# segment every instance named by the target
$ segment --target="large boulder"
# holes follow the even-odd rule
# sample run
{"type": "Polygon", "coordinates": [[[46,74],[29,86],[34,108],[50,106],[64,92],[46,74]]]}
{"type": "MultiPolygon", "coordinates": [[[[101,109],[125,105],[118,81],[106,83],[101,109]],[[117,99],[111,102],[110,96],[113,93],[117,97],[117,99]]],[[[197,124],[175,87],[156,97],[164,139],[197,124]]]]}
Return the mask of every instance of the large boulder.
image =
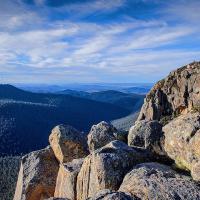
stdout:
{"type": "Polygon", "coordinates": [[[178,69],[172,72],[164,79],[158,82],[151,90],[147,95],[139,116],[137,120],[160,120],[164,124],[168,123],[172,119],[178,115],[182,113],[186,113],[194,109],[198,109],[200,104],[200,62],[193,62],[193,63],[178,69]]]}
{"type": "Polygon", "coordinates": [[[54,197],[58,197],[67,198],[71,200],[75,200],[76,198],[76,187],[77,177],[83,162],[83,159],[74,159],[73,161],[68,163],[62,164],[60,164],[60,166],[56,183],[55,194],[54,192],[54,197]]]}
{"type": "Polygon", "coordinates": [[[133,127],[129,130],[128,139],[128,145],[133,146],[135,146],[150,150],[153,154],[154,153],[162,155],[164,154],[163,150],[164,136],[162,130],[162,126],[158,121],[154,120],[155,121],[149,121],[143,120],[141,121],[137,121],[133,127]]]}
{"type": "Polygon", "coordinates": [[[126,173],[135,165],[142,162],[146,159],[146,155],[133,149],[124,143],[120,141],[113,141],[102,148],[95,151],[87,157],[85,159],[77,178],[77,200],[84,200],[95,195],[99,191],[104,189],[117,190],[119,187],[126,173]]]}
{"type": "Polygon", "coordinates": [[[102,190],[96,194],[96,195],[92,197],[87,199],[88,200],[136,200],[136,199],[130,196],[130,195],[123,192],[117,192],[106,189],[104,190],[102,190]]]}
{"type": "Polygon", "coordinates": [[[83,134],[74,128],[70,126],[66,125],[57,125],[52,131],[49,137],[49,141],[52,148],[57,159],[62,163],[70,162],[74,159],[82,158],[88,155],[88,152],[86,142],[87,144],[86,139],[83,134]]]}
{"type": "Polygon", "coordinates": [[[141,199],[148,200],[156,199],[175,200],[200,200],[200,188],[190,177],[179,174],[167,166],[156,163],[144,163],[140,164],[133,168],[133,170],[126,175],[121,186],[120,187],[119,191],[126,192],[130,193],[133,196],[135,196],[141,199]]]}
{"type": "Polygon", "coordinates": [[[91,152],[104,146],[110,142],[117,139],[118,135],[119,134],[117,130],[113,125],[108,123],[104,121],[103,121],[96,125],[93,125],[88,135],[88,145],[90,152],[91,152]]]}
{"type": "Polygon", "coordinates": [[[189,113],[178,117],[163,127],[163,129],[165,136],[165,149],[169,157],[173,159],[176,163],[179,168],[185,169],[190,171],[195,164],[200,160],[200,115],[197,111],[196,113],[189,113]]]}
{"type": "Polygon", "coordinates": [[[17,185],[15,193],[14,200],[43,200],[50,197],[54,196],[56,181],[57,176],[59,167],[58,163],[51,148],[49,146],[45,149],[33,152],[23,157],[22,159],[20,171],[18,177],[17,185]]]}

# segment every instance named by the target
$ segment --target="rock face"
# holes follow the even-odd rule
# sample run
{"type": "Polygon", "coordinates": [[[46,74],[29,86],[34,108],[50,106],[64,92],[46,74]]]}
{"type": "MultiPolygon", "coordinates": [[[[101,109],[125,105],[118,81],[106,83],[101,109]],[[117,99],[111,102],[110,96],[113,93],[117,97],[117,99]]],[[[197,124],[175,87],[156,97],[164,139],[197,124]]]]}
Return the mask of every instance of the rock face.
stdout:
{"type": "Polygon", "coordinates": [[[61,125],[57,126],[53,129],[51,134],[49,137],[49,141],[52,148],[54,152],[57,159],[62,163],[70,162],[74,159],[82,158],[88,155],[87,145],[86,144],[86,140],[82,133],[81,133],[72,127],[70,126],[64,125],[61,125]]]}
{"type": "Polygon", "coordinates": [[[149,121],[144,120],[140,121],[137,121],[133,127],[131,127],[131,128],[128,135],[128,145],[131,146],[135,146],[150,150],[151,152],[156,153],[162,155],[164,154],[163,150],[164,136],[162,130],[162,126],[158,121],[154,120],[155,121],[149,121]]]}
{"type": "Polygon", "coordinates": [[[56,183],[56,187],[54,197],[58,197],[67,198],[71,200],[75,200],[76,198],[76,186],[77,176],[79,172],[83,162],[83,159],[76,159],[69,163],[61,164],[60,165],[60,166],[56,183]]]}
{"type": "Polygon", "coordinates": [[[117,190],[119,187],[126,173],[135,165],[139,163],[143,162],[145,156],[128,146],[124,143],[120,141],[114,141],[99,149],[95,151],[87,157],[85,159],[77,179],[77,200],[84,200],[95,195],[99,191],[104,189],[117,190]]]}
{"type": "Polygon", "coordinates": [[[196,181],[200,182],[200,161],[192,165],[191,174],[193,179],[196,181]]]}
{"type": "Polygon", "coordinates": [[[117,129],[112,125],[106,122],[103,121],[96,125],[93,125],[88,135],[88,144],[90,152],[94,151],[95,150],[104,146],[110,142],[118,138],[116,138],[117,133],[117,129]]]}
{"type": "Polygon", "coordinates": [[[122,184],[119,191],[125,192],[129,192],[133,196],[146,200],[160,199],[171,200],[200,200],[200,187],[196,185],[196,184],[191,178],[187,176],[181,175],[171,169],[167,166],[156,163],[143,163],[145,164],[140,164],[135,167],[131,172],[126,175],[122,184]]]}
{"type": "Polygon", "coordinates": [[[126,194],[123,192],[116,192],[106,189],[108,190],[104,189],[106,190],[103,190],[97,193],[94,197],[90,198],[87,199],[90,200],[135,200],[133,199],[137,200],[134,198],[133,198],[127,194],[126,194]]]}
{"type": "Polygon", "coordinates": [[[14,200],[44,200],[45,198],[52,197],[54,194],[56,184],[56,180],[58,172],[58,163],[51,148],[47,146],[47,148],[42,150],[33,152],[23,157],[19,174],[18,179],[17,185],[15,193],[14,200]]]}
{"type": "Polygon", "coordinates": [[[167,153],[176,163],[179,167],[184,169],[191,170],[193,165],[199,161],[200,161],[200,113],[196,112],[197,113],[189,113],[178,117],[163,127],[163,130],[165,134],[165,149],[167,153]]]}
{"type": "Polygon", "coordinates": [[[168,77],[158,82],[152,89],[146,97],[145,101],[141,110],[138,120],[161,120],[162,123],[165,124],[170,120],[174,118],[181,113],[185,113],[193,109],[199,109],[200,105],[200,62],[195,62],[188,65],[178,69],[170,73],[168,77]]]}

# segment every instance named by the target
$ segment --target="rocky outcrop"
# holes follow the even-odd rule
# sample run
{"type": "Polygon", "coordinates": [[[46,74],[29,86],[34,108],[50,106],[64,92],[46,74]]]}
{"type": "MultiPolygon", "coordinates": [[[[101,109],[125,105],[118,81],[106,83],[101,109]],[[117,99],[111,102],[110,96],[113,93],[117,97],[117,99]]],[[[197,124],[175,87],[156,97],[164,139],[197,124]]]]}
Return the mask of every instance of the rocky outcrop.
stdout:
{"type": "Polygon", "coordinates": [[[165,154],[163,150],[164,136],[163,132],[162,131],[162,126],[158,121],[154,120],[155,121],[149,121],[143,120],[141,121],[137,121],[133,127],[129,130],[128,139],[128,145],[133,146],[139,147],[150,150],[153,153],[155,153],[159,155],[163,155],[165,154]]]}
{"type": "Polygon", "coordinates": [[[49,141],[52,148],[54,152],[57,159],[62,163],[70,162],[74,159],[82,158],[88,155],[88,152],[86,143],[86,139],[83,135],[82,133],[70,126],[66,125],[58,125],[60,126],[56,126],[52,131],[50,136],[49,137],[49,141]]]}
{"type": "Polygon", "coordinates": [[[90,152],[91,152],[104,146],[110,142],[114,140],[117,140],[120,136],[117,130],[113,125],[108,123],[104,121],[103,121],[96,125],[93,125],[88,135],[88,144],[90,152]]]}
{"type": "Polygon", "coordinates": [[[56,185],[54,197],[58,197],[67,198],[71,200],[75,200],[76,198],[76,187],[77,177],[83,162],[83,159],[76,159],[71,162],[63,164],[60,164],[60,166],[56,183],[56,185]]]}
{"type": "Polygon", "coordinates": [[[55,196],[54,195],[54,193],[56,184],[56,180],[59,166],[57,161],[51,148],[47,146],[47,148],[42,150],[33,152],[27,155],[22,158],[21,166],[19,174],[18,179],[17,185],[15,193],[14,200],[43,200],[49,197],[55,196]]]}
{"type": "Polygon", "coordinates": [[[49,139],[52,149],[50,148],[35,152],[29,154],[23,158],[14,200],[42,200],[46,199],[85,200],[136,200],[151,200],[155,199],[176,200],[200,200],[200,95],[200,62],[194,62],[175,71],[170,73],[167,78],[160,81],[155,85],[147,96],[137,121],[134,126],[130,129],[128,137],[128,145],[121,141],[126,141],[127,137],[119,132],[110,124],[103,122],[93,126],[88,136],[88,143],[90,154],[87,149],[86,138],[78,131],[70,126],[60,125],[54,128],[49,139]],[[172,171],[170,158],[175,162],[177,167],[172,171]],[[155,163],[155,161],[161,162],[165,161],[166,165],[155,163]],[[61,164],[58,172],[58,160],[61,164]],[[163,155],[164,160],[160,160],[163,155]],[[191,176],[186,171],[191,172],[191,176]]]}
{"type": "Polygon", "coordinates": [[[117,190],[119,187],[126,173],[135,165],[144,161],[146,155],[142,154],[128,146],[124,143],[120,141],[114,141],[99,149],[95,151],[87,157],[85,159],[77,179],[77,200],[84,200],[95,195],[99,191],[104,189],[117,190]]]}
{"type": "Polygon", "coordinates": [[[126,175],[121,186],[120,187],[119,191],[125,192],[129,192],[133,196],[135,196],[143,200],[163,199],[168,200],[196,200],[200,199],[200,188],[190,177],[179,174],[167,166],[156,163],[143,163],[145,164],[140,164],[136,166],[133,170],[126,175]]]}
{"type": "Polygon", "coordinates": [[[158,82],[147,95],[139,116],[137,120],[160,120],[164,125],[169,121],[174,118],[178,115],[182,113],[186,113],[194,109],[199,109],[200,105],[200,62],[193,62],[193,63],[178,69],[172,72],[164,79],[158,82]]]}
{"type": "Polygon", "coordinates": [[[200,113],[196,112],[197,113],[189,113],[178,117],[163,127],[163,130],[165,134],[165,149],[168,155],[176,162],[177,166],[183,169],[190,170],[191,170],[193,165],[200,161],[200,113]]]}
{"type": "Polygon", "coordinates": [[[200,62],[194,62],[172,72],[164,79],[158,82],[147,95],[136,124],[130,131],[130,133],[132,143],[136,143],[135,140],[139,138],[134,136],[136,131],[140,137],[148,137],[148,131],[145,133],[145,126],[143,120],[148,121],[157,120],[164,125],[163,129],[164,135],[164,149],[168,156],[175,161],[176,164],[179,168],[191,171],[192,175],[195,180],[200,180],[198,177],[199,171],[198,163],[200,159],[199,147],[200,145],[199,133],[200,125],[199,115],[200,111],[200,62]]]}
{"type": "Polygon", "coordinates": [[[103,190],[97,193],[94,197],[86,199],[89,200],[139,200],[135,198],[134,198],[127,194],[123,192],[117,192],[106,189],[104,190],[103,190]]]}

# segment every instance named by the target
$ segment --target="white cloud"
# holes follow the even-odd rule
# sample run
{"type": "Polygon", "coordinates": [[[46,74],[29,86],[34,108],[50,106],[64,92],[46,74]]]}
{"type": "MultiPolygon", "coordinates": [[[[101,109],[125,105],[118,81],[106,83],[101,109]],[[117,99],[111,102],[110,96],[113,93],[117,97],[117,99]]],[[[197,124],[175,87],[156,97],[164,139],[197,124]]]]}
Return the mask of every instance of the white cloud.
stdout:
{"type": "Polygon", "coordinates": [[[89,54],[97,53],[108,47],[112,40],[112,39],[108,37],[110,36],[104,37],[106,36],[97,36],[99,37],[91,38],[82,45],[81,44],[78,48],[78,50],[77,50],[73,53],[77,56],[85,55],[86,57],[89,54]]]}
{"type": "Polygon", "coordinates": [[[175,19],[183,21],[181,22],[185,21],[189,22],[193,24],[199,24],[200,16],[199,7],[200,9],[200,1],[198,0],[189,0],[191,1],[185,0],[180,0],[182,1],[173,2],[173,3],[168,5],[164,10],[164,11],[171,19],[175,19]]]}
{"type": "MultiPolygon", "coordinates": [[[[124,17],[122,21],[116,22],[99,23],[74,20],[60,20],[52,22],[43,14],[32,12],[25,13],[21,12],[24,8],[20,7],[7,17],[6,13],[1,13],[0,30],[0,73],[5,72],[10,73],[7,78],[13,79],[14,73],[18,76],[36,74],[42,80],[41,76],[44,76],[47,81],[54,78],[65,80],[66,79],[75,81],[90,80],[105,81],[103,77],[113,76],[118,77],[122,76],[126,78],[131,76],[136,77],[143,77],[142,81],[151,81],[161,77],[177,66],[184,64],[200,57],[200,51],[191,49],[187,50],[182,47],[188,37],[195,40],[196,38],[190,37],[195,33],[200,33],[199,28],[195,27],[190,24],[181,23],[176,26],[163,17],[163,19],[139,20],[134,19],[129,16],[124,17]],[[177,44],[175,50],[169,46],[177,44]]],[[[116,9],[125,5],[127,2],[122,0],[112,1],[99,0],[94,3],[76,4],[62,8],[62,12],[67,9],[71,12],[78,12],[85,15],[97,12],[111,12],[116,9]]],[[[171,13],[175,11],[170,10],[171,13]]]]}
{"type": "Polygon", "coordinates": [[[67,5],[63,8],[57,8],[57,10],[59,10],[63,12],[69,12],[74,15],[73,16],[77,17],[78,16],[86,16],[94,13],[101,12],[99,13],[105,12],[109,12],[114,11],[126,5],[126,0],[117,0],[113,1],[103,0],[97,0],[95,1],[91,1],[80,3],[72,3],[67,5]],[[74,14],[75,12],[75,15],[74,14]]]}

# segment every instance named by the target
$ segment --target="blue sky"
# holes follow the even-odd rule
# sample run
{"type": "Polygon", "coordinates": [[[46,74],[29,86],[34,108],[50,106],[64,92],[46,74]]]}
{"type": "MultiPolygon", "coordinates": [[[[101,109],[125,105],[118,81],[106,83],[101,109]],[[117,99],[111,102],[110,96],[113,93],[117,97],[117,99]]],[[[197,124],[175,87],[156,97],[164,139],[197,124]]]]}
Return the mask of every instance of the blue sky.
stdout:
{"type": "Polygon", "coordinates": [[[200,28],[199,24],[200,18],[200,0],[167,0],[81,0],[7,0],[5,1],[0,1],[0,83],[49,83],[47,84],[106,82],[155,82],[168,74],[171,70],[195,60],[200,60],[200,28]]]}

